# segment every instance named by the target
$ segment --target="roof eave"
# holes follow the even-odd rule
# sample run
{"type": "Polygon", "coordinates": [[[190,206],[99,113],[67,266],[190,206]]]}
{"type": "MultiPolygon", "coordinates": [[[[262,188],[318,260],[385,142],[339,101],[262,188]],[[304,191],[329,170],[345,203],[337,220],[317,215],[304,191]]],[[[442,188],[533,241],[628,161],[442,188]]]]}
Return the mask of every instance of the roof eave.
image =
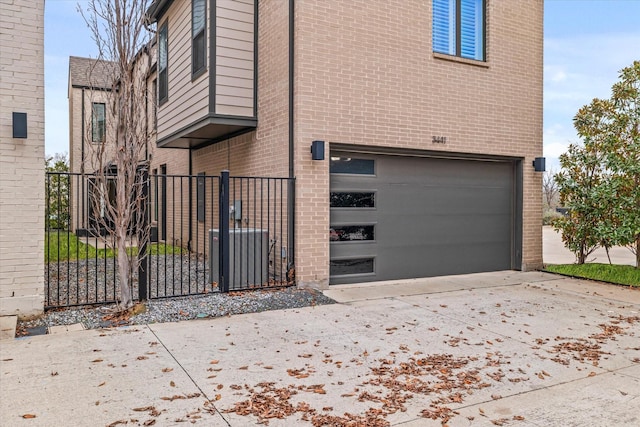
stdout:
{"type": "Polygon", "coordinates": [[[146,14],[150,23],[155,23],[163,16],[167,9],[174,0],[154,0],[153,2],[147,10],[146,14]]]}

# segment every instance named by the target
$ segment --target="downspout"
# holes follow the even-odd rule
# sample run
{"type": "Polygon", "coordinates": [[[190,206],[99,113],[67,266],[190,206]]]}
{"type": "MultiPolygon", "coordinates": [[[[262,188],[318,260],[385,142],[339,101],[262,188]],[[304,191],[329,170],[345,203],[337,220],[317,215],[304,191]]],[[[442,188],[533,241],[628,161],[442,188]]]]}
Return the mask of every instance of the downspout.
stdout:
{"type": "Polygon", "coordinates": [[[85,169],[85,90],[83,87],[82,91],[81,110],[81,163],[80,167],[81,179],[81,191],[82,209],[81,224],[78,224],[77,229],[81,228],[81,225],[85,225],[85,181],[84,177],[85,169]]]}
{"type": "Polygon", "coordinates": [[[193,149],[189,148],[188,162],[188,173],[189,177],[188,179],[189,183],[188,198],[189,211],[188,218],[188,236],[187,249],[190,253],[192,250],[192,238],[193,220],[192,216],[193,206],[192,199],[193,201],[193,192],[192,177],[193,173],[192,168],[192,150],[193,149]]]}
{"type": "Polygon", "coordinates": [[[294,163],[294,67],[294,37],[295,33],[294,29],[295,19],[295,0],[289,0],[289,88],[288,113],[289,153],[288,178],[289,176],[288,219],[289,252],[288,257],[288,280],[290,277],[291,269],[295,268],[295,186],[293,180],[295,176],[294,163]]]}
{"type": "Polygon", "coordinates": [[[289,178],[294,178],[294,24],[295,0],[289,0],[289,81],[289,99],[288,103],[289,111],[288,110],[289,118],[289,178]]]}

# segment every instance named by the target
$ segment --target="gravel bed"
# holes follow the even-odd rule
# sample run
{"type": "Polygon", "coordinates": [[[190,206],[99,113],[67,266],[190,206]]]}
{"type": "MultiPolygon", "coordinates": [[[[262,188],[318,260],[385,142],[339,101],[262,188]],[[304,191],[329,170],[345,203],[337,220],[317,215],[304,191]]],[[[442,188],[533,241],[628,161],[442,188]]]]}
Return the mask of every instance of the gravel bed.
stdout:
{"type": "Polygon", "coordinates": [[[284,288],[225,293],[212,293],[198,296],[178,297],[146,301],[146,311],[126,318],[113,318],[112,312],[116,308],[114,304],[91,307],[81,307],[47,311],[42,317],[28,321],[20,321],[18,325],[18,335],[26,335],[42,333],[51,326],[81,323],[88,329],[92,329],[116,326],[156,323],[205,318],[212,318],[232,315],[290,308],[296,308],[336,303],[318,291],[288,287],[284,288]]]}
{"type": "MultiPolygon", "coordinates": [[[[120,293],[119,285],[116,280],[116,271],[115,258],[99,259],[76,260],[67,262],[51,263],[45,266],[44,280],[48,283],[45,304],[51,306],[60,306],[100,303],[114,301],[120,293]]],[[[149,297],[178,296],[197,293],[213,292],[214,288],[208,281],[208,273],[206,260],[202,257],[187,254],[181,255],[174,255],[149,256],[149,297]]],[[[137,274],[133,274],[132,292],[134,296],[138,295],[138,285],[137,274]]]]}

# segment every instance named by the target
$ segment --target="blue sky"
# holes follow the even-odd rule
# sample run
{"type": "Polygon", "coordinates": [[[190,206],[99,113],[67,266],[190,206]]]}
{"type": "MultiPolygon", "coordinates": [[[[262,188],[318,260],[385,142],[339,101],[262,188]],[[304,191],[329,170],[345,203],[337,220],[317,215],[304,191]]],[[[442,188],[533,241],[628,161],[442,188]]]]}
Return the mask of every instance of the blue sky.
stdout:
{"type": "MultiPolygon", "coordinates": [[[[566,148],[570,142],[578,142],[572,123],[572,118],[579,108],[597,97],[609,97],[611,85],[617,80],[619,70],[640,58],[640,0],[545,0],[544,123],[544,154],[547,158],[548,168],[557,168],[557,158],[566,148]]],[[[51,154],[68,151],[68,109],[67,98],[68,56],[96,57],[96,49],[85,23],[77,11],[77,6],[86,7],[86,1],[68,0],[47,0],[45,4],[45,102],[46,114],[45,131],[46,153],[51,154]]]]}

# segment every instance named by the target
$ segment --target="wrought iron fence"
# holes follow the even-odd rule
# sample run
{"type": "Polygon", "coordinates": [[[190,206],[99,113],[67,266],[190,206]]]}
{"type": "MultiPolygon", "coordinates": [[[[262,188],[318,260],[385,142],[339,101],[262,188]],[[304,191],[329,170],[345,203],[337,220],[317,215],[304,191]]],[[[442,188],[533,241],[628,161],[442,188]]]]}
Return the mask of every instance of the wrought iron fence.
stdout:
{"type": "MultiPolygon", "coordinates": [[[[132,294],[139,299],[160,298],[292,285],[295,281],[293,259],[293,206],[294,180],[286,178],[248,177],[229,177],[226,171],[220,176],[144,175],[148,219],[151,230],[141,242],[135,229],[130,231],[129,250],[146,254],[137,272],[132,272],[132,294]]],[[[101,192],[103,200],[96,200],[96,177],[89,174],[49,172],[46,177],[45,284],[45,308],[115,302],[118,298],[120,291],[115,254],[102,203],[111,203],[107,192],[101,192]]]]}

